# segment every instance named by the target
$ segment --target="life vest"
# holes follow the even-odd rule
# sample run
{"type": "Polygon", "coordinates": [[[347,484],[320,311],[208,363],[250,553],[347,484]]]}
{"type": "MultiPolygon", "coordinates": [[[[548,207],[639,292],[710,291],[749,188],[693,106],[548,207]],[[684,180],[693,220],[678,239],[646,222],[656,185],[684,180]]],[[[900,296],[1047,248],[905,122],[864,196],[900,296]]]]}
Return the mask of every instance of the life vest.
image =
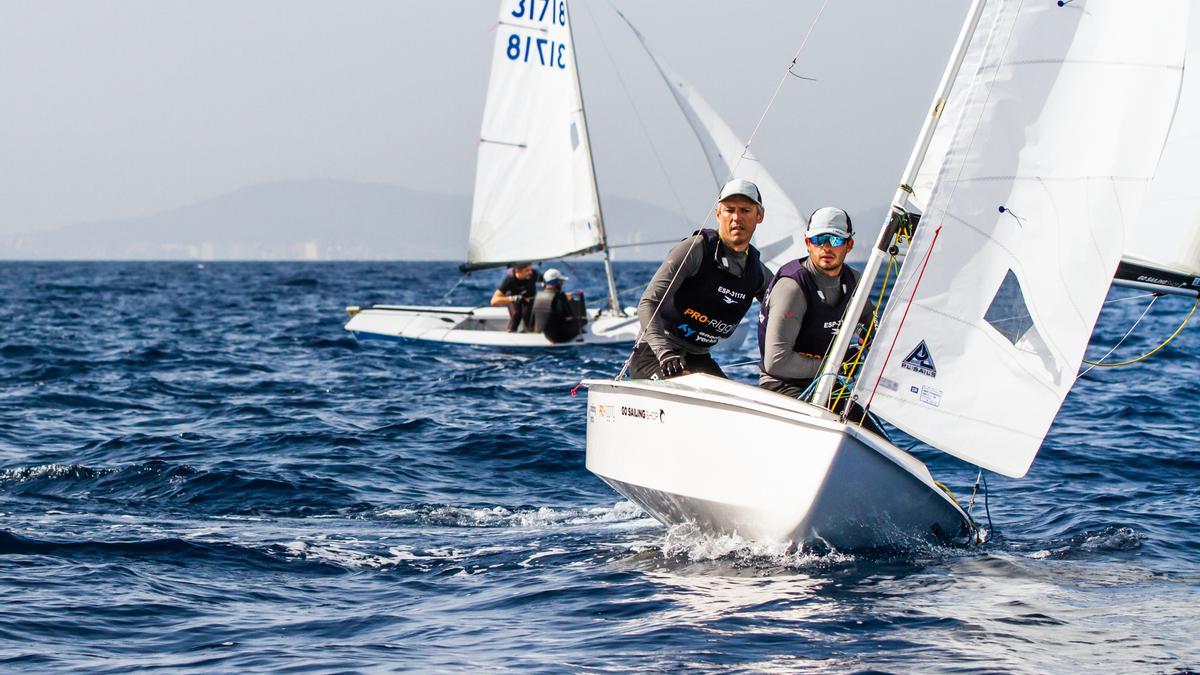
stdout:
{"type": "Polygon", "coordinates": [[[576,299],[572,299],[570,295],[553,288],[544,288],[538,292],[534,299],[532,307],[533,331],[544,334],[552,343],[569,342],[580,334],[585,315],[582,294],[576,299]],[[564,297],[556,304],[556,298],[561,292],[564,297]],[[555,304],[559,305],[556,313],[555,304]]]}
{"type": "Polygon", "coordinates": [[[731,335],[747,312],[764,280],[758,250],[750,245],[743,275],[739,277],[727,270],[718,260],[726,251],[716,231],[711,229],[702,229],[697,233],[703,236],[703,253],[699,270],[680,285],[673,297],[666,297],[659,312],[669,334],[693,345],[706,348],[731,335]]]}
{"type": "Polygon", "coordinates": [[[798,284],[804,295],[807,307],[801,323],[801,328],[791,349],[808,357],[822,359],[840,328],[845,309],[858,283],[849,265],[844,265],[838,279],[843,291],[840,301],[835,305],[829,305],[825,300],[810,272],[803,266],[807,257],[784,264],[773,278],[762,303],[758,334],[761,367],[765,373],[765,346],[766,330],[769,314],[768,299],[779,279],[790,278],[798,284]]]}

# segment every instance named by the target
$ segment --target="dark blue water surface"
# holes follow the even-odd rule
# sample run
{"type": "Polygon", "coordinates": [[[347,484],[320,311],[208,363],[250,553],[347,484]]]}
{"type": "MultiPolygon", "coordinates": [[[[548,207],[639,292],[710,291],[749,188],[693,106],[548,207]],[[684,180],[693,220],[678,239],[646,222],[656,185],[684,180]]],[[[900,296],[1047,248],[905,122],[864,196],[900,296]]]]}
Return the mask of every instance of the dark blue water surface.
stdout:
{"type": "MultiPolygon", "coordinates": [[[[626,353],[620,348],[518,353],[425,343],[358,342],[342,329],[346,303],[437,303],[458,277],[452,263],[0,263],[0,665],[10,668],[96,672],[165,667],[197,670],[618,670],[1160,672],[1200,668],[1200,433],[1200,324],[1146,362],[1125,368],[1095,370],[1077,384],[1026,480],[989,476],[993,541],[981,547],[923,549],[882,553],[794,552],[658,526],[584,469],[585,397],[569,394],[580,378],[613,376],[626,353]]],[[[1192,303],[1164,297],[1112,359],[1137,356],[1173,331],[1192,303]]],[[[1120,339],[1149,301],[1130,291],[1113,291],[1088,355],[1095,358],[1120,339]]],[[[965,501],[975,477],[973,468],[938,452],[917,451],[965,501]]],[[[483,301],[499,275],[490,271],[469,279],[451,298],[460,305],[483,301]]],[[[601,297],[597,264],[575,264],[571,283],[601,297]]],[[[654,265],[619,265],[623,285],[646,279],[654,265]]],[[[733,368],[745,380],[754,368],[733,368]]]]}

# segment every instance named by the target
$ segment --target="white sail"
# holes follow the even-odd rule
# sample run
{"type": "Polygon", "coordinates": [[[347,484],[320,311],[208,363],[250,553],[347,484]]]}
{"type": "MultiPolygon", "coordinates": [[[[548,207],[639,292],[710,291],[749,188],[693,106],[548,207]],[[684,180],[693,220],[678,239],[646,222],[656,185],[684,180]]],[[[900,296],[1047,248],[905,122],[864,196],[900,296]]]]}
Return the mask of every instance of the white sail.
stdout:
{"type": "Polygon", "coordinates": [[[642,35],[619,10],[618,14],[624,20],[638,39],[663,78],[701,145],[715,182],[716,191],[728,180],[735,178],[750,180],[759,187],[766,213],[764,220],[757,228],[754,240],[762,255],[763,261],[774,270],[791,260],[807,254],[802,238],[806,219],[783,189],[746,145],[695,88],[664,64],[650,48],[642,35]]]}
{"type": "Polygon", "coordinates": [[[654,59],[675,98],[701,144],[718,188],[731,178],[739,178],[752,181],[759,187],[765,210],[764,220],[757,228],[754,239],[765,263],[774,270],[791,260],[807,255],[803,238],[806,219],[761,162],[749,149],[745,149],[745,144],[693,87],[680,77],[665,69],[658,60],[654,59]]]}
{"type": "Polygon", "coordinates": [[[1024,476],[1072,383],[1119,259],[1126,225],[1135,220],[1161,154],[1179,92],[1188,16],[1186,0],[1092,0],[1062,4],[996,0],[971,37],[978,58],[965,62],[949,97],[961,109],[955,116],[923,218],[855,391],[859,401],[907,432],[952,455],[1009,476],[1024,476]]]}
{"type": "MultiPolygon", "coordinates": [[[[1200,277],[1200,11],[1192,11],[1189,21],[1188,46],[1184,78],[1179,103],[1158,172],[1147,194],[1145,207],[1139,220],[1126,230],[1124,252],[1126,261],[1160,270],[1200,277]]],[[[1200,286],[1200,280],[1196,280],[1193,286],[1200,286]]]]}
{"type": "MultiPolygon", "coordinates": [[[[927,208],[930,196],[938,178],[965,106],[960,104],[965,93],[953,85],[951,90],[945,98],[938,102],[938,121],[911,187],[906,208],[910,212],[922,213],[927,208]]],[[[977,72],[984,54],[987,43],[981,40],[971,40],[966,46],[959,69],[960,74],[977,72]]],[[[980,26],[991,25],[1002,3],[990,2],[983,6],[978,22],[980,26]]],[[[962,79],[961,75],[956,83],[962,79]]]]}
{"type": "Polygon", "coordinates": [[[501,5],[479,147],[466,268],[484,267],[522,260],[542,260],[597,249],[604,244],[598,203],[565,0],[505,0],[501,5]]]}

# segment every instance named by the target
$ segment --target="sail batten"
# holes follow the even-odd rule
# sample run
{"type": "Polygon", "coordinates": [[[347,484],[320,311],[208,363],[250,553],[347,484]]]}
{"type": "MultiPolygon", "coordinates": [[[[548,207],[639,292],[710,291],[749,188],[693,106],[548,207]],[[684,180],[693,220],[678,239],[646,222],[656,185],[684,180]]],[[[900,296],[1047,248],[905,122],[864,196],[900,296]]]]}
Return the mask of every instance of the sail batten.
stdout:
{"type": "Polygon", "coordinates": [[[861,401],[871,400],[871,410],[928,444],[990,470],[1016,477],[1026,473],[1074,378],[1123,250],[1125,228],[1139,217],[1147,188],[1157,169],[1179,94],[1188,10],[1186,0],[1129,3],[1118,0],[1088,0],[1085,11],[1012,0],[992,0],[984,10],[953,85],[910,200],[924,214],[854,391],[861,401]]]}

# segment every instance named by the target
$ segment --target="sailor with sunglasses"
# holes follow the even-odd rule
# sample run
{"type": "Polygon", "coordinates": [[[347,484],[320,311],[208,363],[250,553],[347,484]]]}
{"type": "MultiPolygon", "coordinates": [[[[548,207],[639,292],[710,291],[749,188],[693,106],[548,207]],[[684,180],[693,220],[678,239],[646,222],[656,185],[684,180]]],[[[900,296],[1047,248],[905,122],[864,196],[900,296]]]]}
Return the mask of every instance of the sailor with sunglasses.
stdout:
{"type": "Polygon", "coordinates": [[[755,299],[762,299],[771,278],[770,270],[761,262],[759,251],[749,243],[765,213],[759,188],[749,180],[733,179],[722,188],[715,209],[716,229],[701,229],[673,248],[647,286],[638,306],[638,315],[642,329],[642,338],[636,346],[630,362],[632,377],[636,379],[664,379],[692,373],[704,373],[720,377],[726,376],[709,353],[713,346],[732,335],[755,299]]]}
{"type": "MultiPolygon", "coordinates": [[[[821,362],[840,326],[844,311],[858,280],[858,273],[845,264],[846,255],[853,249],[853,232],[851,218],[843,209],[824,206],[810,216],[806,234],[807,257],[784,264],[775,275],[768,289],[766,301],[762,303],[758,335],[761,361],[760,387],[794,397],[803,394],[820,370],[821,362]]],[[[863,316],[870,316],[869,306],[863,316]]]]}

